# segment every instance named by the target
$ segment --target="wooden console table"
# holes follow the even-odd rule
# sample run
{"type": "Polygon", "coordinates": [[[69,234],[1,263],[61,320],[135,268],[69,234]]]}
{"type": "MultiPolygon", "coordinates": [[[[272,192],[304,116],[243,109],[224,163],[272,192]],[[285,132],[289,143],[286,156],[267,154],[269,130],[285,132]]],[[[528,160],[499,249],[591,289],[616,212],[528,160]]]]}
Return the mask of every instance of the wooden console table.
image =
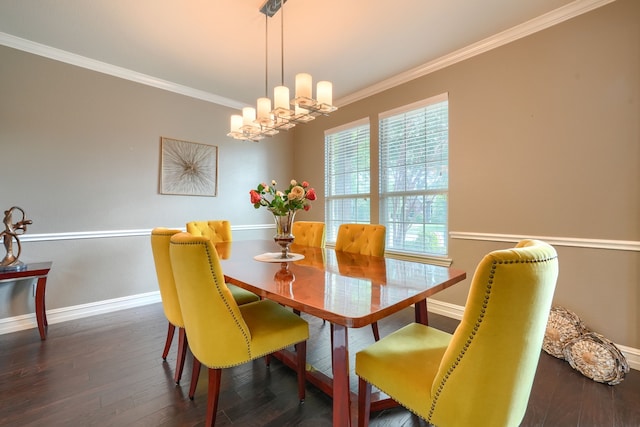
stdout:
{"type": "Polygon", "coordinates": [[[24,268],[17,270],[0,270],[0,282],[11,281],[33,278],[37,278],[36,292],[35,297],[35,312],[41,340],[46,340],[46,332],[48,325],[46,314],[45,300],[46,280],[52,264],[52,262],[40,262],[38,263],[27,263],[24,268]]]}

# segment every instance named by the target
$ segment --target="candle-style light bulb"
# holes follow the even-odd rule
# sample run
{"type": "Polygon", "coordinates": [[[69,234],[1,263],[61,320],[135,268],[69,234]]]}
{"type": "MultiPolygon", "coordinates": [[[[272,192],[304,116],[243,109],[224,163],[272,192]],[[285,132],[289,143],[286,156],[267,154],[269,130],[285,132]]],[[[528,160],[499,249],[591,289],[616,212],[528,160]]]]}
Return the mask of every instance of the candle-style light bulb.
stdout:
{"type": "Polygon", "coordinates": [[[237,115],[232,115],[230,121],[230,131],[233,132],[239,132],[241,127],[242,127],[243,121],[243,117],[240,115],[235,114],[237,115]]]}
{"type": "Polygon", "coordinates": [[[258,98],[257,103],[257,117],[259,121],[270,121],[271,103],[271,99],[264,97],[258,98]]]}
{"type": "Polygon", "coordinates": [[[242,109],[243,115],[243,125],[246,126],[254,126],[254,123],[256,119],[256,112],[255,108],[251,107],[245,107],[242,109]]]}
{"type": "Polygon", "coordinates": [[[312,76],[307,73],[298,73],[295,78],[295,92],[296,98],[304,97],[311,99],[312,97],[312,76]]]}
{"type": "Polygon", "coordinates": [[[332,83],[328,81],[319,81],[317,84],[317,99],[318,103],[329,105],[332,105],[332,83]]]}
{"type": "Polygon", "coordinates": [[[290,109],[289,88],[285,86],[278,86],[274,88],[274,110],[280,109],[284,109],[286,110],[290,109]]]}

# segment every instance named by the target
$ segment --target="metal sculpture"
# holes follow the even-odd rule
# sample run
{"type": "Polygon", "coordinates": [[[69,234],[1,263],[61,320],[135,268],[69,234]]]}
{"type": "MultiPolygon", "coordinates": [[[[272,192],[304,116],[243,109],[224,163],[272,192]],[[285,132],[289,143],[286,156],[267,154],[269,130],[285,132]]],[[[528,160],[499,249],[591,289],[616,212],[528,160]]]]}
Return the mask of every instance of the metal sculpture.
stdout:
{"type": "Polygon", "coordinates": [[[18,236],[25,233],[28,225],[32,224],[31,220],[26,219],[24,210],[19,207],[14,206],[4,212],[4,217],[3,222],[5,226],[5,230],[0,233],[5,247],[6,253],[5,257],[0,262],[0,270],[18,270],[25,264],[18,260],[21,253],[21,245],[18,236]],[[21,214],[21,219],[14,223],[13,220],[13,215],[15,211],[19,211],[21,214]],[[14,252],[13,247],[14,239],[17,247],[17,252],[15,255],[14,252]]]}

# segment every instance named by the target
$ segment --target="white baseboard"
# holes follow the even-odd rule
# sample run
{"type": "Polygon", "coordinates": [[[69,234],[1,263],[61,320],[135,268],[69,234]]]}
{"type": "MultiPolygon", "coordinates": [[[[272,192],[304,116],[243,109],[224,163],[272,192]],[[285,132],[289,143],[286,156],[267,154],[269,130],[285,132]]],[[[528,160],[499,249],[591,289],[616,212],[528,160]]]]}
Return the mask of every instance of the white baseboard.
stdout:
{"type": "MultiPolygon", "coordinates": [[[[47,310],[47,318],[50,325],[63,322],[121,310],[161,302],[159,291],[152,292],[74,306],[51,310],[47,310]]],[[[27,314],[8,318],[0,319],[0,335],[27,329],[37,328],[35,314],[27,314]]],[[[463,317],[464,306],[428,299],[428,307],[430,312],[459,320],[463,317]]],[[[626,358],[631,369],[640,370],[640,350],[616,344],[626,358]]]]}
{"type": "Polygon", "coordinates": [[[427,299],[427,303],[428,311],[437,314],[451,318],[461,320],[465,307],[432,299],[427,299]]]}
{"type": "MultiPolygon", "coordinates": [[[[460,320],[464,311],[464,307],[440,301],[428,299],[428,310],[433,313],[460,320]]],[[[625,357],[629,365],[629,367],[635,370],[640,370],[640,349],[625,346],[617,344],[615,344],[625,357]]]]}
{"type": "MultiPolygon", "coordinates": [[[[85,304],[51,310],[47,310],[47,319],[49,325],[116,311],[161,302],[160,291],[155,291],[147,293],[112,299],[85,304]]],[[[8,318],[0,319],[0,335],[38,327],[35,314],[26,314],[8,318]]]]}

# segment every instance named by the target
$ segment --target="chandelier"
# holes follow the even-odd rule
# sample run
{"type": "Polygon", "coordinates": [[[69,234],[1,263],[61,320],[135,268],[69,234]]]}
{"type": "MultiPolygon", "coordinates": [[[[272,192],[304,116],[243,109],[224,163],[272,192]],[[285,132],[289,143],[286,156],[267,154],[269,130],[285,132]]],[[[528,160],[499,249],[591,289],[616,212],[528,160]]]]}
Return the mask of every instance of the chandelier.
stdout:
{"type": "Polygon", "coordinates": [[[328,81],[318,81],[316,89],[316,99],[312,95],[312,76],[307,73],[298,73],[295,77],[295,95],[291,100],[289,88],[284,85],[284,48],[283,44],[284,14],[284,7],[281,12],[281,85],[274,88],[273,103],[273,109],[271,99],[267,97],[268,87],[268,80],[267,76],[268,62],[267,22],[269,18],[274,16],[287,0],[267,0],[260,9],[261,13],[265,14],[265,96],[257,99],[256,107],[243,107],[242,115],[236,114],[231,116],[229,137],[239,140],[257,141],[278,134],[280,130],[288,130],[299,124],[306,123],[321,115],[326,115],[338,109],[332,103],[332,83],[328,81]]]}

